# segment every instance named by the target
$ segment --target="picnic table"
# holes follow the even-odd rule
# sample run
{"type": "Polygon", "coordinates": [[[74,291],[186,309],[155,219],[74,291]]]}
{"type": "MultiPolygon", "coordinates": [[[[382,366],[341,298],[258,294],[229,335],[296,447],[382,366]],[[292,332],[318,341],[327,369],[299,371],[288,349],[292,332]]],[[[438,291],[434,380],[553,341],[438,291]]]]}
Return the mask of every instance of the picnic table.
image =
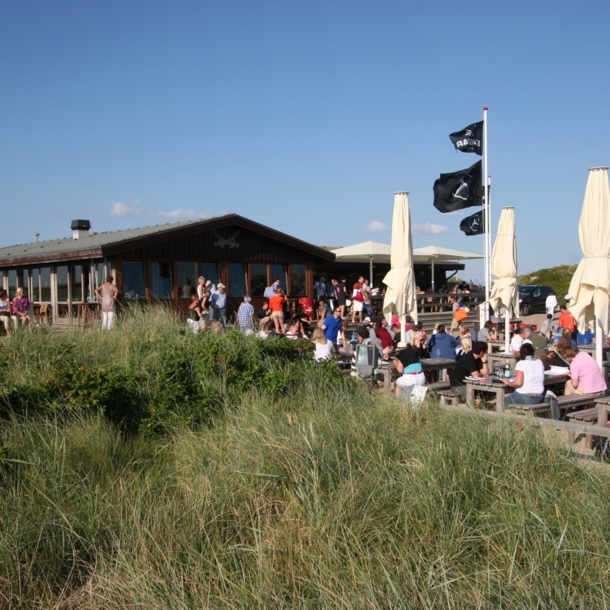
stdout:
{"type": "Polygon", "coordinates": [[[425,358],[421,360],[423,371],[435,371],[440,372],[439,376],[441,380],[445,380],[448,375],[448,371],[453,368],[456,364],[455,359],[439,358],[425,358]]]}
{"type": "MultiPolygon", "coordinates": [[[[474,406],[475,402],[475,391],[494,395],[496,402],[496,412],[504,412],[504,399],[507,392],[509,393],[514,390],[503,383],[500,378],[495,375],[488,375],[483,381],[468,379],[465,380],[466,388],[466,402],[468,406],[474,406]]],[[[544,382],[545,386],[561,383],[565,383],[570,377],[565,374],[556,375],[545,373],[544,382]]]]}
{"type": "Polygon", "coordinates": [[[503,352],[488,353],[488,367],[490,371],[494,370],[495,366],[505,366],[506,361],[509,361],[510,366],[513,371],[515,368],[516,362],[521,359],[519,355],[515,355],[511,353],[507,353],[502,351],[503,352]]]}

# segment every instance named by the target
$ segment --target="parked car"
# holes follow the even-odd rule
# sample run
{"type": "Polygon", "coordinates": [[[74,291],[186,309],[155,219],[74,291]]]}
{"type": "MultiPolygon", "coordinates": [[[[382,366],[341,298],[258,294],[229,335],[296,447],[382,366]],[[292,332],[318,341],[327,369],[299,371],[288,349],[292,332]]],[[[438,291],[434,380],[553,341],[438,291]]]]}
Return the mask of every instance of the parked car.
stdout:
{"type": "Polygon", "coordinates": [[[546,312],[546,299],[551,292],[557,294],[555,290],[552,287],[543,285],[520,285],[518,287],[520,308],[520,315],[527,316],[533,313],[546,312]]]}

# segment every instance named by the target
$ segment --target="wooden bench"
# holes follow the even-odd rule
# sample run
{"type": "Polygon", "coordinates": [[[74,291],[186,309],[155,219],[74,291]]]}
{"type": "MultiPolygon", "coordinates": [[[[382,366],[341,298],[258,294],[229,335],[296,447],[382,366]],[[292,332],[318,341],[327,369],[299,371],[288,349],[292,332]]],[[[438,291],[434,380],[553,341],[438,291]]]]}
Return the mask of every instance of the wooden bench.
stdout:
{"type": "Polygon", "coordinates": [[[582,395],[563,395],[556,398],[561,411],[567,411],[572,409],[585,408],[591,408],[595,406],[596,399],[600,396],[582,395]]]}
{"type": "Polygon", "coordinates": [[[568,415],[568,421],[573,423],[577,423],[596,424],[598,419],[598,411],[597,407],[574,412],[568,415]]]}
{"type": "Polygon", "coordinates": [[[457,405],[464,401],[463,400],[462,395],[450,388],[449,389],[439,390],[436,392],[440,397],[440,402],[441,406],[452,405],[457,405]]]}
{"type": "Polygon", "coordinates": [[[544,402],[534,404],[512,404],[508,407],[507,411],[513,413],[531,416],[546,415],[551,415],[551,407],[550,403],[544,402]]]}
{"type": "Polygon", "coordinates": [[[442,390],[449,390],[450,388],[450,381],[446,380],[448,381],[442,381],[430,383],[426,384],[430,391],[437,393],[442,390]]]}

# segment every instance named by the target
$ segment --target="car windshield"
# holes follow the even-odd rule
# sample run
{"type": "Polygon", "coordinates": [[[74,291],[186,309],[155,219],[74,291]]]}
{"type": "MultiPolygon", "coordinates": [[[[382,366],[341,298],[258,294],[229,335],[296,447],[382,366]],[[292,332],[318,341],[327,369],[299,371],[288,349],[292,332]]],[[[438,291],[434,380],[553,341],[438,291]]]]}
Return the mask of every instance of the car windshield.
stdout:
{"type": "Polygon", "coordinates": [[[520,295],[531,295],[533,291],[533,287],[519,286],[518,291],[520,295]]]}

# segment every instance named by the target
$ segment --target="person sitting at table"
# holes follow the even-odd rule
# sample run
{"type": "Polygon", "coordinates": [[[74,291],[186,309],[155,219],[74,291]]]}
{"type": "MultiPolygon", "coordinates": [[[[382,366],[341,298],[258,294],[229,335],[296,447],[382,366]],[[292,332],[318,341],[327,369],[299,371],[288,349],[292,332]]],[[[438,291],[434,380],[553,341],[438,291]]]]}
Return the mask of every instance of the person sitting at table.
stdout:
{"type": "Polygon", "coordinates": [[[485,342],[497,340],[496,332],[492,322],[489,319],[484,325],[482,329],[479,330],[477,339],[481,341],[485,341],[485,342]]]}
{"type": "Polygon", "coordinates": [[[312,342],[315,346],[314,361],[319,362],[331,358],[334,352],[333,344],[326,337],[324,331],[320,328],[316,328],[313,333],[312,342]]]}
{"type": "Polygon", "coordinates": [[[460,346],[456,350],[456,355],[455,359],[456,361],[471,351],[473,342],[469,336],[465,336],[460,339],[460,346]]]}
{"type": "Polygon", "coordinates": [[[514,355],[520,355],[520,349],[523,343],[531,343],[531,340],[529,338],[532,329],[528,326],[521,326],[519,333],[515,333],[511,340],[509,350],[514,355]]]}
{"type": "Polygon", "coordinates": [[[382,326],[381,322],[374,322],[373,328],[378,338],[381,342],[382,351],[383,355],[387,355],[394,351],[394,342],[389,332],[386,328],[382,326]]]}
{"type": "Polygon", "coordinates": [[[285,337],[292,340],[295,340],[303,338],[303,334],[300,331],[300,327],[298,321],[291,321],[288,325],[288,329],[286,333],[285,337]]]}
{"type": "Polygon", "coordinates": [[[587,323],[586,328],[584,333],[577,332],[577,345],[588,345],[592,344],[595,337],[594,333],[591,330],[590,326],[587,323]]]}
{"type": "Polygon", "coordinates": [[[12,313],[11,318],[17,328],[19,322],[22,324],[30,324],[29,309],[30,301],[24,294],[24,290],[21,288],[17,288],[16,295],[12,302],[12,313]]]}
{"type": "Polygon", "coordinates": [[[8,294],[6,290],[0,290],[0,321],[3,325],[7,336],[10,336],[10,329],[11,315],[10,302],[8,294]]]}
{"type": "Polygon", "coordinates": [[[487,361],[487,356],[488,348],[487,343],[481,341],[477,341],[473,343],[471,351],[458,360],[456,364],[450,373],[450,381],[451,389],[461,395],[465,401],[466,393],[465,377],[486,377],[489,373],[487,361]]]}
{"type": "Polygon", "coordinates": [[[295,322],[299,325],[299,329],[302,336],[308,335],[310,328],[310,324],[312,321],[311,317],[305,313],[304,308],[301,304],[297,311],[294,315],[289,322],[290,324],[295,322]]]}
{"type": "Polygon", "coordinates": [[[566,347],[563,351],[561,355],[570,365],[570,370],[568,374],[571,378],[565,383],[565,395],[599,395],[604,393],[607,389],[606,383],[594,358],[585,352],[581,352],[571,347],[566,347]]]}
{"type": "Polygon", "coordinates": [[[542,402],[545,394],[544,381],[544,365],[541,360],[535,357],[535,347],[530,343],[523,343],[520,349],[520,359],[515,366],[515,376],[514,380],[502,378],[502,382],[507,386],[512,388],[516,388],[514,392],[505,397],[504,406],[506,407],[512,404],[537,404],[542,402]]]}
{"type": "Polygon", "coordinates": [[[565,348],[570,347],[577,349],[577,344],[572,337],[572,332],[568,329],[563,329],[560,338],[553,349],[561,355],[563,355],[562,353],[565,348]]]}
{"type": "Polygon", "coordinates": [[[468,325],[463,323],[462,322],[459,326],[459,337],[460,339],[464,337],[469,336],[471,340],[473,342],[477,340],[477,335],[476,331],[473,330],[475,329],[469,329],[468,325]]]}
{"type": "Polygon", "coordinates": [[[399,350],[394,362],[396,371],[402,375],[396,381],[396,396],[400,396],[404,391],[407,397],[411,394],[413,387],[420,385],[425,385],[426,381],[422,366],[421,360],[429,355],[426,350],[422,347],[422,337],[421,333],[415,332],[412,336],[412,344],[407,344],[406,348],[399,350]]]}
{"type": "Polygon", "coordinates": [[[437,326],[437,332],[433,334],[428,343],[428,349],[432,358],[444,358],[454,360],[455,358],[455,348],[459,345],[460,339],[445,332],[445,327],[442,323],[437,326]]]}

